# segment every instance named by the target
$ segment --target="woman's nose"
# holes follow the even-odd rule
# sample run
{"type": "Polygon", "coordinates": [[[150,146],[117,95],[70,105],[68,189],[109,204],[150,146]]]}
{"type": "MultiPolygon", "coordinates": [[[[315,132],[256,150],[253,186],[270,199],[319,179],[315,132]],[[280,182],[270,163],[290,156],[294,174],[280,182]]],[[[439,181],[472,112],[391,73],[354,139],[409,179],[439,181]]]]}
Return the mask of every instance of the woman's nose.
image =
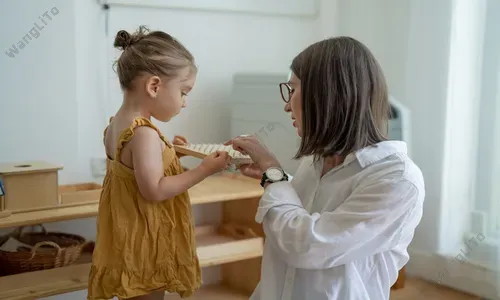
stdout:
{"type": "Polygon", "coordinates": [[[291,112],[291,107],[290,103],[286,103],[284,107],[285,112],[291,112]]]}

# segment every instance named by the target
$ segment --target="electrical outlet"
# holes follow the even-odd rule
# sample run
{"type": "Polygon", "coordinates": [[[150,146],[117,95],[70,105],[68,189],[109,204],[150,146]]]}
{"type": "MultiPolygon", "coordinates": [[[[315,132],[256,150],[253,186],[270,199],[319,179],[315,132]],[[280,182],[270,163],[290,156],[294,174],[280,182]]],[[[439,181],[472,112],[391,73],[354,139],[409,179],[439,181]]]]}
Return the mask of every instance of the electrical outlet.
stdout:
{"type": "Polygon", "coordinates": [[[104,177],[106,173],[106,158],[92,158],[90,163],[91,167],[91,170],[93,177],[97,178],[100,177],[104,177]]]}

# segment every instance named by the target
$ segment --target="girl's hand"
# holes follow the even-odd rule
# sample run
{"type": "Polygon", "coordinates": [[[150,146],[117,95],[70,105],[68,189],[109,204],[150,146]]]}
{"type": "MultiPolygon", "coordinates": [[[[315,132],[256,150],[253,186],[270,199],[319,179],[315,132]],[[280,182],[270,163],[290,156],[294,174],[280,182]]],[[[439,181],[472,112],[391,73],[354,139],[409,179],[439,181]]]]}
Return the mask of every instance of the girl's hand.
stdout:
{"type": "MultiPolygon", "coordinates": [[[[240,136],[233,139],[225,143],[225,145],[232,145],[234,149],[242,153],[242,154],[249,155],[254,162],[260,169],[260,175],[265,172],[268,168],[273,167],[280,167],[280,164],[276,157],[270,152],[268,148],[264,145],[254,136],[250,135],[251,136],[240,136]]],[[[251,172],[255,175],[256,166],[252,166],[252,171],[249,171],[248,168],[243,170],[251,172]]]]}
{"type": "Polygon", "coordinates": [[[200,166],[200,167],[207,176],[226,170],[230,164],[231,158],[228,153],[229,152],[223,151],[218,151],[211,154],[204,158],[200,166]]]}
{"type": "MultiPolygon", "coordinates": [[[[174,145],[181,145],[183,146],[188,144],[188,143],[186,138],[182,136],[176,135],[173,140],[172,143],[174,145]]],[[[176,153],[177,157],[181,158],[182,157],[186,155],[181,153],[180,153],[176,153]]]]}

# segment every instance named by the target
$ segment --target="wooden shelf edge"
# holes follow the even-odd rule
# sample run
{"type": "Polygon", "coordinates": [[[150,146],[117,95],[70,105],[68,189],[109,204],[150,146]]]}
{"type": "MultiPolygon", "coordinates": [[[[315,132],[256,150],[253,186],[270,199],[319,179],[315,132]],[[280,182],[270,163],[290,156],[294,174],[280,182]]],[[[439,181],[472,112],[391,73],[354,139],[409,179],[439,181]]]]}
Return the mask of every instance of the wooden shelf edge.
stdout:
{"type": "Polygon", "coordinates": [[[0,299],[5,300],[33,300],[45,297],[81,290],[87,288],[88,276],[90,269],[90,263],[85,263],[47,270],[38,271],[8,276],[0,277],[0,299]],[[34,281],[35,284],[31,286],[26,286],[34,281]]]}
{"type": "Polygon", "coordinates": [[[54,208],[49,210],[42,210],[20,213],[14,213],[9,216],[0,219],[0,228],[4,228],[31,225],[41,223],[46,223],[78,219],[97,216],[98,204],[85,204],[87,205],[82,205],[58,208],[54,208]]]}
{"type": "MultiPolygon", "coordinates": [[[[7,300],[36,299],[81,290],[87,288],[88,276],[90,269],[90,256],[87,256],[84,263],[53,269],[31,272],[8,276],[0,277],[0,300],[7,300]]],[[[220,234],[216,226],[199,226],[196,231],[197,237],[197,250],[201,267],[206,267],[244,260],[262,256],[263,250],[263,237],[254,237],[239,239],[233,238],[229,236],[220,234]]]]}
{"type": "MultiPolygon", "coordinates": [[[[189,190],[192,205],[250,199],[261,197],[264,192],[256,180],[235,174],[222,174],[209,177],[189,190]]],[[[18,213],[14,213],[0,218],[0,229],[5,228],[31,225],[41,223],[46,223],[93,217],[97,216],[98,210],[98,203],[93,203],[89,204],[74,204],[70,206],[62,207],[18,213]]]]}

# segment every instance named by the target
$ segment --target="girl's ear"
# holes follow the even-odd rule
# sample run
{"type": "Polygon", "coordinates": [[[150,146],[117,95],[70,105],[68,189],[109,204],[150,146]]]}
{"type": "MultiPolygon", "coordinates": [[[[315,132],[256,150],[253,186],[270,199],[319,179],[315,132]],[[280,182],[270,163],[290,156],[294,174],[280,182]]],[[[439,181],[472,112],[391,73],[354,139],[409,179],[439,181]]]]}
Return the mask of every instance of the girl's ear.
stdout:
{"type": "Polygon", "coordinates": [[[160,88],[161,80],[158,76],[152,76],[150,77],[149,77],[146,83],[146,91],[148,95],[152,98],[156,98],[158,94],[160,88]]]}

